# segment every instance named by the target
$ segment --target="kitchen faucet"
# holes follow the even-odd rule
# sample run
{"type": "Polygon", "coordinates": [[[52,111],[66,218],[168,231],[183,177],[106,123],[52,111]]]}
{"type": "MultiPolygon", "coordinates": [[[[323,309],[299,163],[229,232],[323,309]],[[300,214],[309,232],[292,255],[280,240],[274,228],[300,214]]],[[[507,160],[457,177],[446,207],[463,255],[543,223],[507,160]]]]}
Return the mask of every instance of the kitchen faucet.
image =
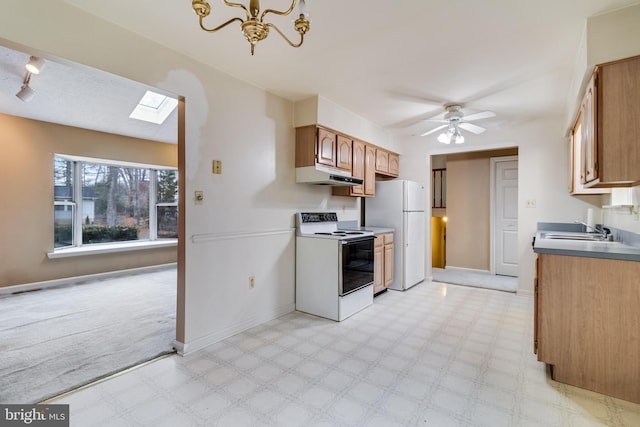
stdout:
{"type": "Polygon", "coordinates": [[[609,240],[610,235],[611,233],[610,229],[607,228],[603,226],[602,225],[600,230],[586,223],[576,220],[574,220],[574,223],[580,224],[584,226],[589,233],[588,229],[592,229],[594,233],[595,233],[599,234],[602,240],[609,240]]]}

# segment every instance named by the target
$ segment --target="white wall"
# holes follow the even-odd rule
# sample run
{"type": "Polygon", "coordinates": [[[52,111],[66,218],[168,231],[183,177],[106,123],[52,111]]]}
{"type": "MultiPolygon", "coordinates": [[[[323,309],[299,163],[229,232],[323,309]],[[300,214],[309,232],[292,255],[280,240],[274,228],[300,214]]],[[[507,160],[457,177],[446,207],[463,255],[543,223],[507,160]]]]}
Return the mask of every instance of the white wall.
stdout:
{"type": "MultiPolygon", "coordinates": [[[[584,220],[587,208],[599,209],[601,196],[573,197],[568,193],[569,167],[569,143],[563,136],[563,117],[552,117],[521,124],[508,130],[491,130],[481,135],[471,137],[460,147],[445,146],[437,142],[435,137],[409,138],[401,142],[405,149],[402,153],[400,168],[403,177],[429,183],[430,156],[448,153],[513,147],[517,146],[519,151],[519,193],[518,197],[519,213],[518,229],[519,267],[518,292],[532,292],[533,286],[535,256],[531,248],[531,240],[535,233],[538,222],[571,222],[576,219],[584,220]],[[529,199],[536,199],[536,208],[526,208],[524,202],[529,199]]],[[[430,245],[427,245],[427,277],[431,277],[430,265],[431,261],[430,245]]],[[[426,242],[430,242],[429,235],[426,242]]]]}
{"type": "Polygon", "coordinates": [[[341,218],[359,218],[357,199],[331,196],[331,188],[295,184],[293,104],[246,83],[242,82],[70,6],[62,0],[3,2],[0,25],[0,41],[12,47],[50,59],[54,56],[105,70],[185,97],[186,101],[186,237],[186,261],[184,350],[188,352],[294,309],[294,213],[300,210],[323,209],[337,210],[341,218]],[[213,159],[223,160],[222,175],[211,174],[211,163],[213,159]],[[199,207],[193,203],[194,190],[204,191],[204,203],[199,207]],[[256,289],[249,290],[248,277],[255,276],[256,289]]]}
{"type": "Polygon", "coordinates": [[[397,152],[399,151],[399,146],[397,145],[393,135],[390,131],[379,126],[349,110],[344,108],[325,97],[316,95],[295,103],[295,127],[315,124],[319,124],[341,132],[345,134],[363,141],[369,143],[397,152]]]}

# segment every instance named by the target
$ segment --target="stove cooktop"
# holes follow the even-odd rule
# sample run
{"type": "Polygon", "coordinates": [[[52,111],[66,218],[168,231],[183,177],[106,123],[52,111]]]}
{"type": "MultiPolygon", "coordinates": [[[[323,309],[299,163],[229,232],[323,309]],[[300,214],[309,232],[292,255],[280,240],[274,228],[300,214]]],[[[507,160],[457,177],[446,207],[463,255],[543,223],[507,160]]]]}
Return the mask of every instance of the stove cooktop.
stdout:
{"type": "Polygon", "coordinates": [[[373,236],[372,231],[360,230],[339,229],[337,215],[335,212],[305,212],[296,214],[297,230],[297,236],[307,237],[326,238],[344,240],[353,239],[363,237],[373,236]]]}

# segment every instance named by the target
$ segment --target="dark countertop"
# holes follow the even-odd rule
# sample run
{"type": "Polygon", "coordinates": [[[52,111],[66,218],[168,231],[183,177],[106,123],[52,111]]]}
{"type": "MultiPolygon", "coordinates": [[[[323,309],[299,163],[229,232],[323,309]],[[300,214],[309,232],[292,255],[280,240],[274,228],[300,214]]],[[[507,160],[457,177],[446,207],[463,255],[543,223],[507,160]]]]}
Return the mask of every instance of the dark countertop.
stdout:
{"type": "MultiPolygon", "coordinates": [[[[599,241],[556,239],[551,239],[543,237],[546,232],[550,232],[565,231],[556,227],[547,227],[551,229],[549,230],[539,228],[534,240],[533,249],[535,253],[541,253],[559,255],[609,259],[635,261],[640,261],[640,246],[622,241],[599,241]]],[[[539,225],[544,228],[544,223],[539,225]]],[[[577,231],[572,229],[566,231],[577,231]]]]}

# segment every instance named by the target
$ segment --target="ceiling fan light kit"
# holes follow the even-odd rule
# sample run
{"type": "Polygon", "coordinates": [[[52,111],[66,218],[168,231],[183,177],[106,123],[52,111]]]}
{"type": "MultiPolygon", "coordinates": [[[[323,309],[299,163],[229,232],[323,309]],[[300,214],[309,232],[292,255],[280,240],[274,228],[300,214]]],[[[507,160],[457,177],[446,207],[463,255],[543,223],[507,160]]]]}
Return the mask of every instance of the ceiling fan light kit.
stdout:
{"type": "Polygon", "coordinates": [[[445,104],[446,113],[442,120],[425,120],[437,122],[445,123],[421,134],[420,136],[425,136],[436,132],[447,127],[447,130],[439,135],[437,139],[440,143],[449,144],[453,141],[457,144],[464,143],[465,139],[460,130],[461,129],[477,134],[483,133],[486,129],[480,126],[468,122],[478,120],[488,118],[495,117],[495,113],[490,111],[486,111],[465,116],[461,111],[462,105],[458,104],[445,104]]]}
{"type": "Polygon", "coordinates": [[[251,46],[251,55],[254,55],[254,49],[258,42],[265,39],[268,35],[270,29],[274,29],[289,45],[296,48],[302,46],[304,39],[304,35],[310,30],[310,23],[308,10],[311,0],[292,0],[291,4],[287,10],[281,11],[271,9],[267,9],[260,13],[260,0],[250,0],[248,9],[244,4],[223,0],[225,5],[240,8],[245,12],[245,19],[238,17],[233,18],[223,23],[216,27],[210,28],[205,27],[203,21],[211,12],[211,5],[205,0],[192,0],[192,7],[194,11],[199,18],[199,23],[202,30],[213,33],[236,21],[240,23],[241,29],[245,37],[251,46]],[[284,16],[291,14],[294,9],[298,3],[298,17],[294,22],[294,29],[300,35],[300,39],[298,43],[292,42],[275,24],[263,22],[265,17],[268,13],[284,16]]]}

